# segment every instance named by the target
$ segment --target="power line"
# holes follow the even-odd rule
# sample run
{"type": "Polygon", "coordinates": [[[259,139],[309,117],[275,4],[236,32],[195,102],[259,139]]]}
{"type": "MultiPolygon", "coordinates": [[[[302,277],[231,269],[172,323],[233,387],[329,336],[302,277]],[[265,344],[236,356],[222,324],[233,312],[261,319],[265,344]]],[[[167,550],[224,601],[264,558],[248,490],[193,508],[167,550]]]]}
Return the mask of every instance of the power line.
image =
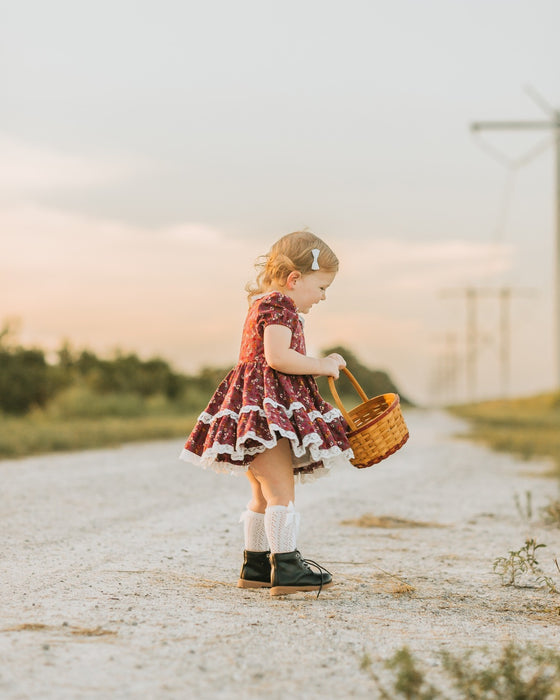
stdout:
{"type": "Polygon", "coordinates": [[[525,296],[533,296],[534,290],[525,289],[510,287],[502,287],[497,289],[488,289],[480,288],[478,292],[480,296],[494,297],[498,298],[500,307],[499,320],[499,339],[500,370],[501,392],[502,396],[508,396],[510,392],[511,366],[511,302],[514,294],[525,296]]]}
{"type": "MultiPolygon", "coordinates": [[[[555,381],[556,387],[560,387],[560,111],[552,108],[532,87],[527,89],[530,95],[550,118],[546,121],[484,121],[471,124],[471,131],[476,132],[487,130],[553,130],[554,134],[556,161],[555,167],[556,185],[556,204],[555,208],[556,218],[555,267],[555,302],[554,321],[556,341],[556,376],[555,381]]],[[[502,154],[498,157],[499,151],[493,147],[485,150],[493,152],[495,159],[514,167],[523,165],[543,150],[543,144],[539,144],[538,149],[534,149],[521,159],[513,160],[506,157],[502,154]]],[[[550,142],[549,136],[546,141],[550,142]]]]}
{"type": "Polygon", "coordinates": [[[503,397],[509,395],[511,375],[511,302],[514,295],[530,296],[535,291],[507,286],[499,288],[488,288],[468,286],[463,288],[443,290],[440,295],[444,298],[463,296],[466,302],[465,355],[467,398],[472,401],[477,396],[478,357],[481,337],[478,326],[478,300],[482,298],[498,297],[500,306],[499,323],[499,340],[500,375],[501,393],[503,397]]]}

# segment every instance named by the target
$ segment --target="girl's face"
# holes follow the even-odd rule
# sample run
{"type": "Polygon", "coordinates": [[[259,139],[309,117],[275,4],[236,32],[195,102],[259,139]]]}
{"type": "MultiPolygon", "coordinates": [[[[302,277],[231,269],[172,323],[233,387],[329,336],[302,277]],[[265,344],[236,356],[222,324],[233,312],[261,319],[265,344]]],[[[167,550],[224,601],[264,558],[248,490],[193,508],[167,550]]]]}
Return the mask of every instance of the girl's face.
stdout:
{"type": "Polygon", "coordinates": [[[312,306],[322,300],[326,299],[326,291],[336,276],[336,272],[330,272],[319,270],[303,275],[298,272],[291,273],[286,283],[286,292],[293,300],[297,307],[299,312],[305,314],[309,312],[312,306]]]}

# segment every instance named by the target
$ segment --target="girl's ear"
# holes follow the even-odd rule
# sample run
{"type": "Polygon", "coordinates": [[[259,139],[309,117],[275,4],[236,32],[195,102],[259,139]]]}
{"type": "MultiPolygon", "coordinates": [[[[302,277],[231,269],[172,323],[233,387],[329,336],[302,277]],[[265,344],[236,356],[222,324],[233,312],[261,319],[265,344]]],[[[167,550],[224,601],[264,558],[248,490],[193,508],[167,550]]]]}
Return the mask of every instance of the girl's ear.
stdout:
{"type": "Polygon", "coordinates": [[[286,280],[286,287],[291,290],[293,290],[297,282],[302,276],[300,272],[298,271],[292,271],[288,276],[286,280]]]}

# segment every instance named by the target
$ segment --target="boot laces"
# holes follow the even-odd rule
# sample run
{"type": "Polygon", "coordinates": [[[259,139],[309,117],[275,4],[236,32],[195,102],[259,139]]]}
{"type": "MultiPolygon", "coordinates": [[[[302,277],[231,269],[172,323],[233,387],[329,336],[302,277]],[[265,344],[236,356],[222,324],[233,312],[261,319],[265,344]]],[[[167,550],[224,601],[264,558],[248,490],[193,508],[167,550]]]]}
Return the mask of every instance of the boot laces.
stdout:
{"type": "Polygon", "coordinates": [[[317,593],[317,599],[322,591],[323,583],[323,571],[327,574],[332,575],[330,571],[329,571],[324,567],[313,560],[304,558],[300,555],[302,554],[298,552],[302,563],[310,572],[312,572],[311,565],[316,567],[321,575],[321,579],[320,586],[317,593]]]}

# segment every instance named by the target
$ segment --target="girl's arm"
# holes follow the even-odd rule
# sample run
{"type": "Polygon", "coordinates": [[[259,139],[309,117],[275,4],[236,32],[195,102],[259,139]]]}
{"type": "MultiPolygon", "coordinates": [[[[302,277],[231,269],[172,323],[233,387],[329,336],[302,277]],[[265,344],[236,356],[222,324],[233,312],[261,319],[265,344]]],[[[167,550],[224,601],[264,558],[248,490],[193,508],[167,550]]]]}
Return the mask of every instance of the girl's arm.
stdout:
{"type": "Polygon", "coordinates": [[[334,353],[324,358],[316,358],[304,355],[290,348],[292,332],[287,326],[277,325],[267,325],[264,330],[264,355],[269,366],[278,371],[288,374],[308,374],[318,376],[331,376],[338,378],[340,368],[346,366],[344,359],[339,355],[334,353]]]}

